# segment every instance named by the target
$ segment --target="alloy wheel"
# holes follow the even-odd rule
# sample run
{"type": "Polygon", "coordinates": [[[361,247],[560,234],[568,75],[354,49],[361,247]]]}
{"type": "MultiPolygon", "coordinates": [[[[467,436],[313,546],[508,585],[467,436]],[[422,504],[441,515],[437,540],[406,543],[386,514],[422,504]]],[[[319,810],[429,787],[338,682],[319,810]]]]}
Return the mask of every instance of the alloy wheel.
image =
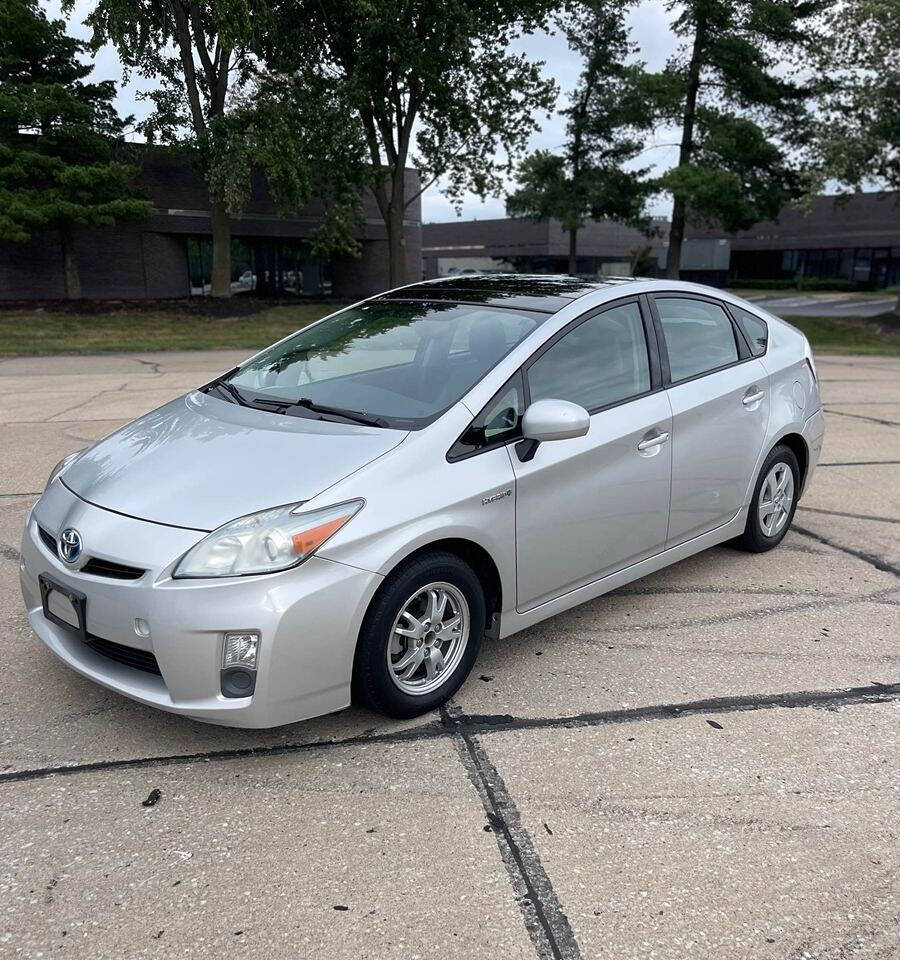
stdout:
{"type": "Polygon", "coordinates": [[[780,461],[773,465],[766,476],[760,491],[758,513],[761,530],[768,537],[774,537],[782,530],[790,515],[794,494],[794,479],[792,470],[787,463],[780,461]]]}
{"type": "Polygon", "coordinates": [[[431,692],[444,683],[460,662],[469,639],[470,621],[469,606],[463,593],[455,586],[446,582],[435,582],[418,589],[402,606],[393,624],[387,651],[389,674],[395,685],[406,694],[423,695],[431,692]]]}

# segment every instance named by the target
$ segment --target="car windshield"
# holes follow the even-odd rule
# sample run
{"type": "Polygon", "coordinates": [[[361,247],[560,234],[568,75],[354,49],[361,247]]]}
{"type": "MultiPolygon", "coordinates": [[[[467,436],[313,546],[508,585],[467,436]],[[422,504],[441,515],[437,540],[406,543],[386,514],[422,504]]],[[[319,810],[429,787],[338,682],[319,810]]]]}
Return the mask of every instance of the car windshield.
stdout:
{"type": "Polygon", "coordinates": [[[237,390],[237,397],[262,405],[284,402],[280,410],[303,416],[340,417],[342,412],[364,416],[353,418],[411,430],[428,424],[458,400],[514,347],[547,318],[547,314],[477,305],[438,302],[385,300],[346,309],[268,349],[223,380],[237,390]]]}

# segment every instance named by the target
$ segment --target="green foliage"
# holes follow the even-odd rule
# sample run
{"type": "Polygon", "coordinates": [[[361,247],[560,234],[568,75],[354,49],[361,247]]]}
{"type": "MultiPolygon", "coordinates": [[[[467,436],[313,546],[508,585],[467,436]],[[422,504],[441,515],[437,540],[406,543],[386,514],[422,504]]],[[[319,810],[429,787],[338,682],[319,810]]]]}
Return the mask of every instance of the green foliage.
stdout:
{"type": "Polygon", "coordinates": [[[66,35],[62,21],[50,21],[34,0],[0,0],[0,238],[23,243],[41,231],[78,225],[97,226],[132,217],[143,217],[153,211],[151,205],[140,197],[131,183],[136,169],[120,160],[125,151],[122,141],[123,125],[113,106],[115,88],[111,82],[87,83],[92,67],[78,61],[86,45],[66,35]]]}
{"type": "Polygon", "coordinates": [[[659,185],[677,196],[685,197],[692,216],[698,219],[717,223],[730,233],[745,229],[762,219],[774,219],[786,201],[796,194],[797,179],[780,147],[774,144],[757,124],[748,119],[709,108],[697,110],[697,138],[690,163],[678,166],[659,178],[659,185]]]}
{"type": "MultiPolygon", "coordinates": [[[[655,98],[657,119],[681,129],[679,164],[662,178],[660,185],[675,196],[669,259],[679,257],[686,216],[718,223],[731,230],[748,228],[757,221],[774,217],[780,208],[803,193],[803,181],[795,160],[798,152],[808,143],[812,127],[809,103],[812,87],[801,77],[799,68],[816,42],[815,22],[830,0],[687,0],[683,4],[670,0],[669,9],[677,12],[673,30],[684,42],[676,55],[648,85],[655,98]]],[[[677,275],[677,259],[668,268],[669,275],[677,275]]]]}
{"type": "Polygon", "coordinates": [[[735,289],[744,290],[771,290],[776,291],[796,289],[796,280],[780,278],[774,279],[763,279],[750,278],[746,279],[734,279],[729,285],[735,289]]]}
{"type": "Polygon", "coordinates": [[[304,0],[285,2],[275,5],[277,25],[270,33],[265,56],[273,73],[301,78],[311,74],[337,82],[362,130],[374,178],[371,185],[388,232],[392,281],[403,281],[402,223],[405,211],[429,185],[441,178],[445,193],[458,202],[468,190],[480,196],[497,192],[537,124],[536,112],[552,106],[553,84],[541,77],[540,66],[509,50],[510,41],[545,22],[549,0],[496,0],[487,4],[474,0],[409,0],[401,5],[394,0],[304,0]],[[420,188],[409,190],[403,170],[411,165],[419,172],[420,188]]]}
{"type": "MultiPolygon", "coordinates": [[[[113,42],[125,67],[158,84],[147,96],[154,108],[140,128],[149,141],[175,145],[188,151],[207,182],[211,203],[234,215],[249,201],[253,168],[261,169],[282,214],[297,213],[314,195],[323,200],[324,214],[312,242],[317,250],[357,251],[354,233],[361,221],[361,188],[366,179],[364,145],[357,127],[350,121],[346,92],[324,75],[315,77],[306,72],[277,77],[265,69],[259,53],[276,27],[271,6],[264,0],[206,0],[203,4],[181,0],[99,0],[86,20],[93,29],[95,46],[113,42]]],[[[214,216],[214,288],[223,294],[229,293],[228,230],[218,235],[214,216]]]]}
{"type": "Polygon", "coordinates": [[[825,41],[819,48],[816,66],[829,77],[821,98],[821,110],[816,145],[822,157],[821,175],[823,180],[832,179],[847,187],[858,188],[873,179],[894,189],[900,189],[900,4],[895,0],[846,0],[832,8],[827,19],[825,41]]]}
{"type": "Polygon", "coordinates": [[[558,19],[558,25],[565,34],[571,49],[583,58],[583,68],[564,114],[567,119],[567,136],[562,157],[541,150],[524,159],[516,175],[520,186],[507,199],[507,213],[537,219],[556,218],[571,235],[583,228],[587,217],[615,219],[643,225],[643,211],[649,187],[645,179],[647,171],[625,169],[643,151],[642,133],[650,123],[647,99],[650,84],[641,64],[627,64],[627,59],[634,51],[627,34],[622,5],[603,0],[568,5],[558,19]]]}

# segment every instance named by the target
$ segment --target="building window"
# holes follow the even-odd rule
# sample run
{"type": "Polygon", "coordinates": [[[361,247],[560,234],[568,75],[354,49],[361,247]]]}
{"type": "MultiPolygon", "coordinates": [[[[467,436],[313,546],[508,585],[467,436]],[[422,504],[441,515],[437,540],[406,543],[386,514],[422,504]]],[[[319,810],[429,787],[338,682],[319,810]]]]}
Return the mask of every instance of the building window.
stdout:
{"type": "MultiPolygon", "coordinates": [[[[255,294],[272,297],[328,297],[331,293],[330,263],[326,259],[312,254],[308,244],[298,240],[233,238],[231,242],[231,290],[233,294],[255,294]]],[[[211,290],[212,258],[212,239],[207,236],[193,236],[186,239],[191,295],[208,295],[211,290]]]]}

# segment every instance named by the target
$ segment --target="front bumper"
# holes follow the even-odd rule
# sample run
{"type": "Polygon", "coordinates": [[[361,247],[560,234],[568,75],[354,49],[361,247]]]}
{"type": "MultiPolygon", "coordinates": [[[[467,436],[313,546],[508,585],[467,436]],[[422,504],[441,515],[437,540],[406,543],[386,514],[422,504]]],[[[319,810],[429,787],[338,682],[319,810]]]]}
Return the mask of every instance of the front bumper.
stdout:
{"type": "Polygon", "coordinates": [[[30,626],[49,649],[77,672],[112,690],[148,705],[213,723],[254,728],[275,726],[343,709],[350,703],[350,685],[356,641],[365,611],[382,577],[316,556],[290,571],[262,576],[201,580],[173,580],[170,575],[172,563],[203,536],[202,532],[164,526],[116,514],[80,500],[57,479],[28,515],[21,552],[20,580],[30,626]],[[41,573],[87,595],[86,624],[88,633],[108,642],[154,654],[161,677],[114,660],[85,645],[77,634],[44,617],[38,578],[41,573]],[[258,630],[261,639],[256,685],[252,697],[224,698],[219,685],[224,632],[258,630]],[[38,524],[55,536],[67,526],[80,531],[87,555],[139,567],[147,571],[139,580],[123,581],[83,573],[64,564],[41,541],[38,524]],[[135,619],[144,620],[150,627],[148,638],[136,633],[135,619]]]}

